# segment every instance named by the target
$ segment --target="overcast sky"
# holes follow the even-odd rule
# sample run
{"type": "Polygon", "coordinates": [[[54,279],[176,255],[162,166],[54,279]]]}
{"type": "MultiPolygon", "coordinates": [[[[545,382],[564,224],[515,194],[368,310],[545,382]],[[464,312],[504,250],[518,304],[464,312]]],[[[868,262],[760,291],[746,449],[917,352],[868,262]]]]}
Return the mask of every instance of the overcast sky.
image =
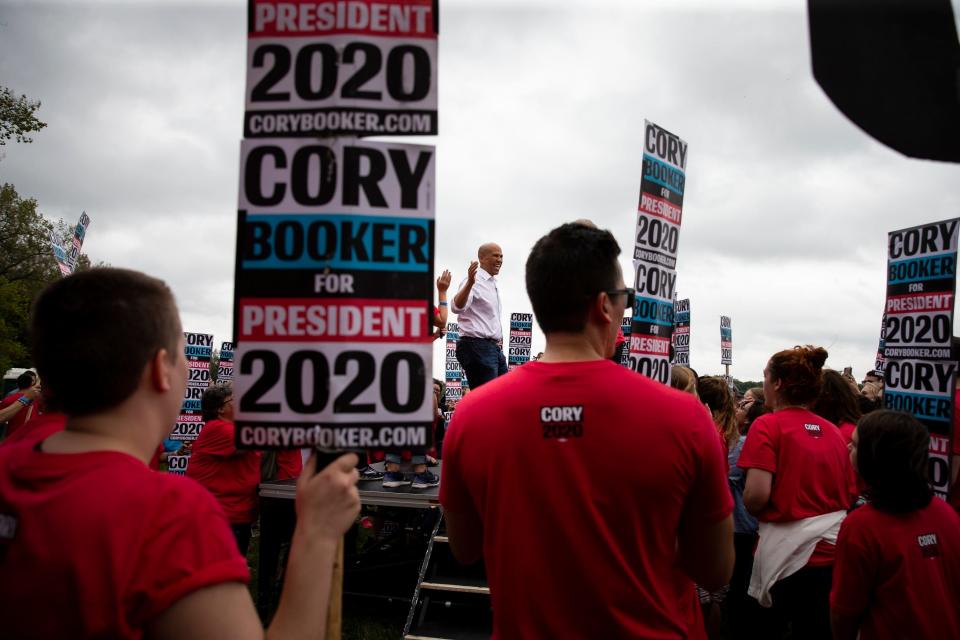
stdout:
{"type": "MultiPolygon", "coordinates": [[[[960,166],[908,159],[867,137],[834,108],[811,77],[805,1],[698,2],[502,2],[442,0],[439,55],[440,135],[410,141],[437,145],[437,269],[450,268],[458,284],[480,243],[498,241],[506,254],[500,279],[506,313],[530,310],[523,284],[523,264],[535,240],[559,223],[585,217],[612,231],[620,242],[628,281],[640,177],[644,117],[685,138],[690,147],[676,283],[680,297],[691,298],[691,364],[701,373],[720,373],[719,315],[733,317],[734,377],[759,380],[766,358],[779,349],[806,342],[827,347],[833,368],[851,365],[858,377],[874,365],[884,297],[887,231],[960,215],[960,166]]],[[[246,4],[243,0],[215,2],[0,2],[0,84],[43,102],[39,115],[48,125],[30,145],[8,145],[1,150],[0,181],[14,183],[21,196],[36,198],[44,215],[73,224],[84,209],[93,219],[83,249],[94,260],[148,272],[169,281],[178,299],[186,330],[214,333],[216,342],[230,339],[239,146],[243,116],[246,4]]],[[[542,349],[543,337],[535,328],[534,353],[542,349]]],[[[435,373],[443,367],[438,343],[435,373]]]]}

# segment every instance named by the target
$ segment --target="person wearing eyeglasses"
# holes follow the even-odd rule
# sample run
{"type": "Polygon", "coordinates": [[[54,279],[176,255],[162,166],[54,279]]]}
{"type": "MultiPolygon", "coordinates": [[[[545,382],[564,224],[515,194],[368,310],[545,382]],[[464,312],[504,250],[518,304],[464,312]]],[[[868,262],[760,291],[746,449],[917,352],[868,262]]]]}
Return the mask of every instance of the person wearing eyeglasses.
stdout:
{"type": "Polygon", "coordinates": [[[547,340],[543,357],[476,389],[459,404],[446,434],[440,491],[451,551],[463,563],[484,559],[492,601],[495,638],[684,638],[704,636],[703,621],[693,582],[714,590],[728,583],[733,566],[732,501],[726,482],[724,452],[709,414],[697,399],[610,362],[620,322],[635,293],[625,285],[618,259],[619,247],[611,232],[570,222],[555,229],[538,241],[526,261],[526,286],[535,316],[547,340]],[[610,465],[611,452],[639,464],[610,465]]]}
{"type": "Polygon", "coordinates": [[[238,450],[235,445],[234,400],[231,388],[223,386],[212,386],[205,390],[201,400],[202,416],[205,422],[200,434],[194,443],[186,474],[210,491],[223,508],[235,537],[241,555],[246,555],[249,544],[252,526],[257,514],[257,492],[261,475],[260,454],[250,450],[238,450]]]}

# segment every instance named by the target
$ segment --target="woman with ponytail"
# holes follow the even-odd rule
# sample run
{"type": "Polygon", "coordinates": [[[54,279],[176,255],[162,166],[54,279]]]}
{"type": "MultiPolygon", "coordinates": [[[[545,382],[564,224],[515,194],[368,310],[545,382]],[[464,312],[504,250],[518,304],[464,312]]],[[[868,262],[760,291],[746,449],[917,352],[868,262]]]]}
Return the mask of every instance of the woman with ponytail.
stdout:
{"type": "Polygon", "coordinates": [[[776,629],[764,630],[763,637],[778,637],[786,624],[791,624],[794,638],[830,638],[829,597],[836,540],[840,525],[857,493],[846,444],[839,430],[834,424],[810,411],[808,407],[819,395],[827,351],[820,347],[799,346],[773,354],[765,368],[763,389],[766,402],[773,412],[757,418],[750,428],[738,463],[747,473],[743,499],[745,507],[760,521],[759,536],[749,592],[764,607],[773,607],[776,629]]]}

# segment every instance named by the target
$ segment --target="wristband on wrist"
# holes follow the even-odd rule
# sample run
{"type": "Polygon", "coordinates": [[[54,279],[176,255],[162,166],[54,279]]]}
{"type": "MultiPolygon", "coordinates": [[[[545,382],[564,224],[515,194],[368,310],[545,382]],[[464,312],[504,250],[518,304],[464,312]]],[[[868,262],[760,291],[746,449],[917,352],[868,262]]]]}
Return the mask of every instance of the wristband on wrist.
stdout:
{"type": "Polygon", "coordinates": [[[19,402],[25,406],[28,406],[32,404],[33,400],[22,396],[22,397],[18,398],[18,402],[19,402]]]}
{"type": "Polygon", "coordinates": [[[446,301],[440,301],[438,304],[438,306],[443,307],[448,306],[448,302],[446,301]]]}

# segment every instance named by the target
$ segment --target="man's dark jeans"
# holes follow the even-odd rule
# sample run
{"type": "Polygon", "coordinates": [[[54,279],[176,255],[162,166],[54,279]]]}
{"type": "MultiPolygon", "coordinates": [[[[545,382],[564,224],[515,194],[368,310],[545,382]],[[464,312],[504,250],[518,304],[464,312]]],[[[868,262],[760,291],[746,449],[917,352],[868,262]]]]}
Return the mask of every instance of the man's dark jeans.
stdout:
{"type": "Polygon", "coordinates": [[[495,341],[477,338],[465,337],[459,337],[456,348],[456,357],[467,378],[470,389],[473,390],[485,383],[507,372],[507,364],[504,354],[495,341]]]}

